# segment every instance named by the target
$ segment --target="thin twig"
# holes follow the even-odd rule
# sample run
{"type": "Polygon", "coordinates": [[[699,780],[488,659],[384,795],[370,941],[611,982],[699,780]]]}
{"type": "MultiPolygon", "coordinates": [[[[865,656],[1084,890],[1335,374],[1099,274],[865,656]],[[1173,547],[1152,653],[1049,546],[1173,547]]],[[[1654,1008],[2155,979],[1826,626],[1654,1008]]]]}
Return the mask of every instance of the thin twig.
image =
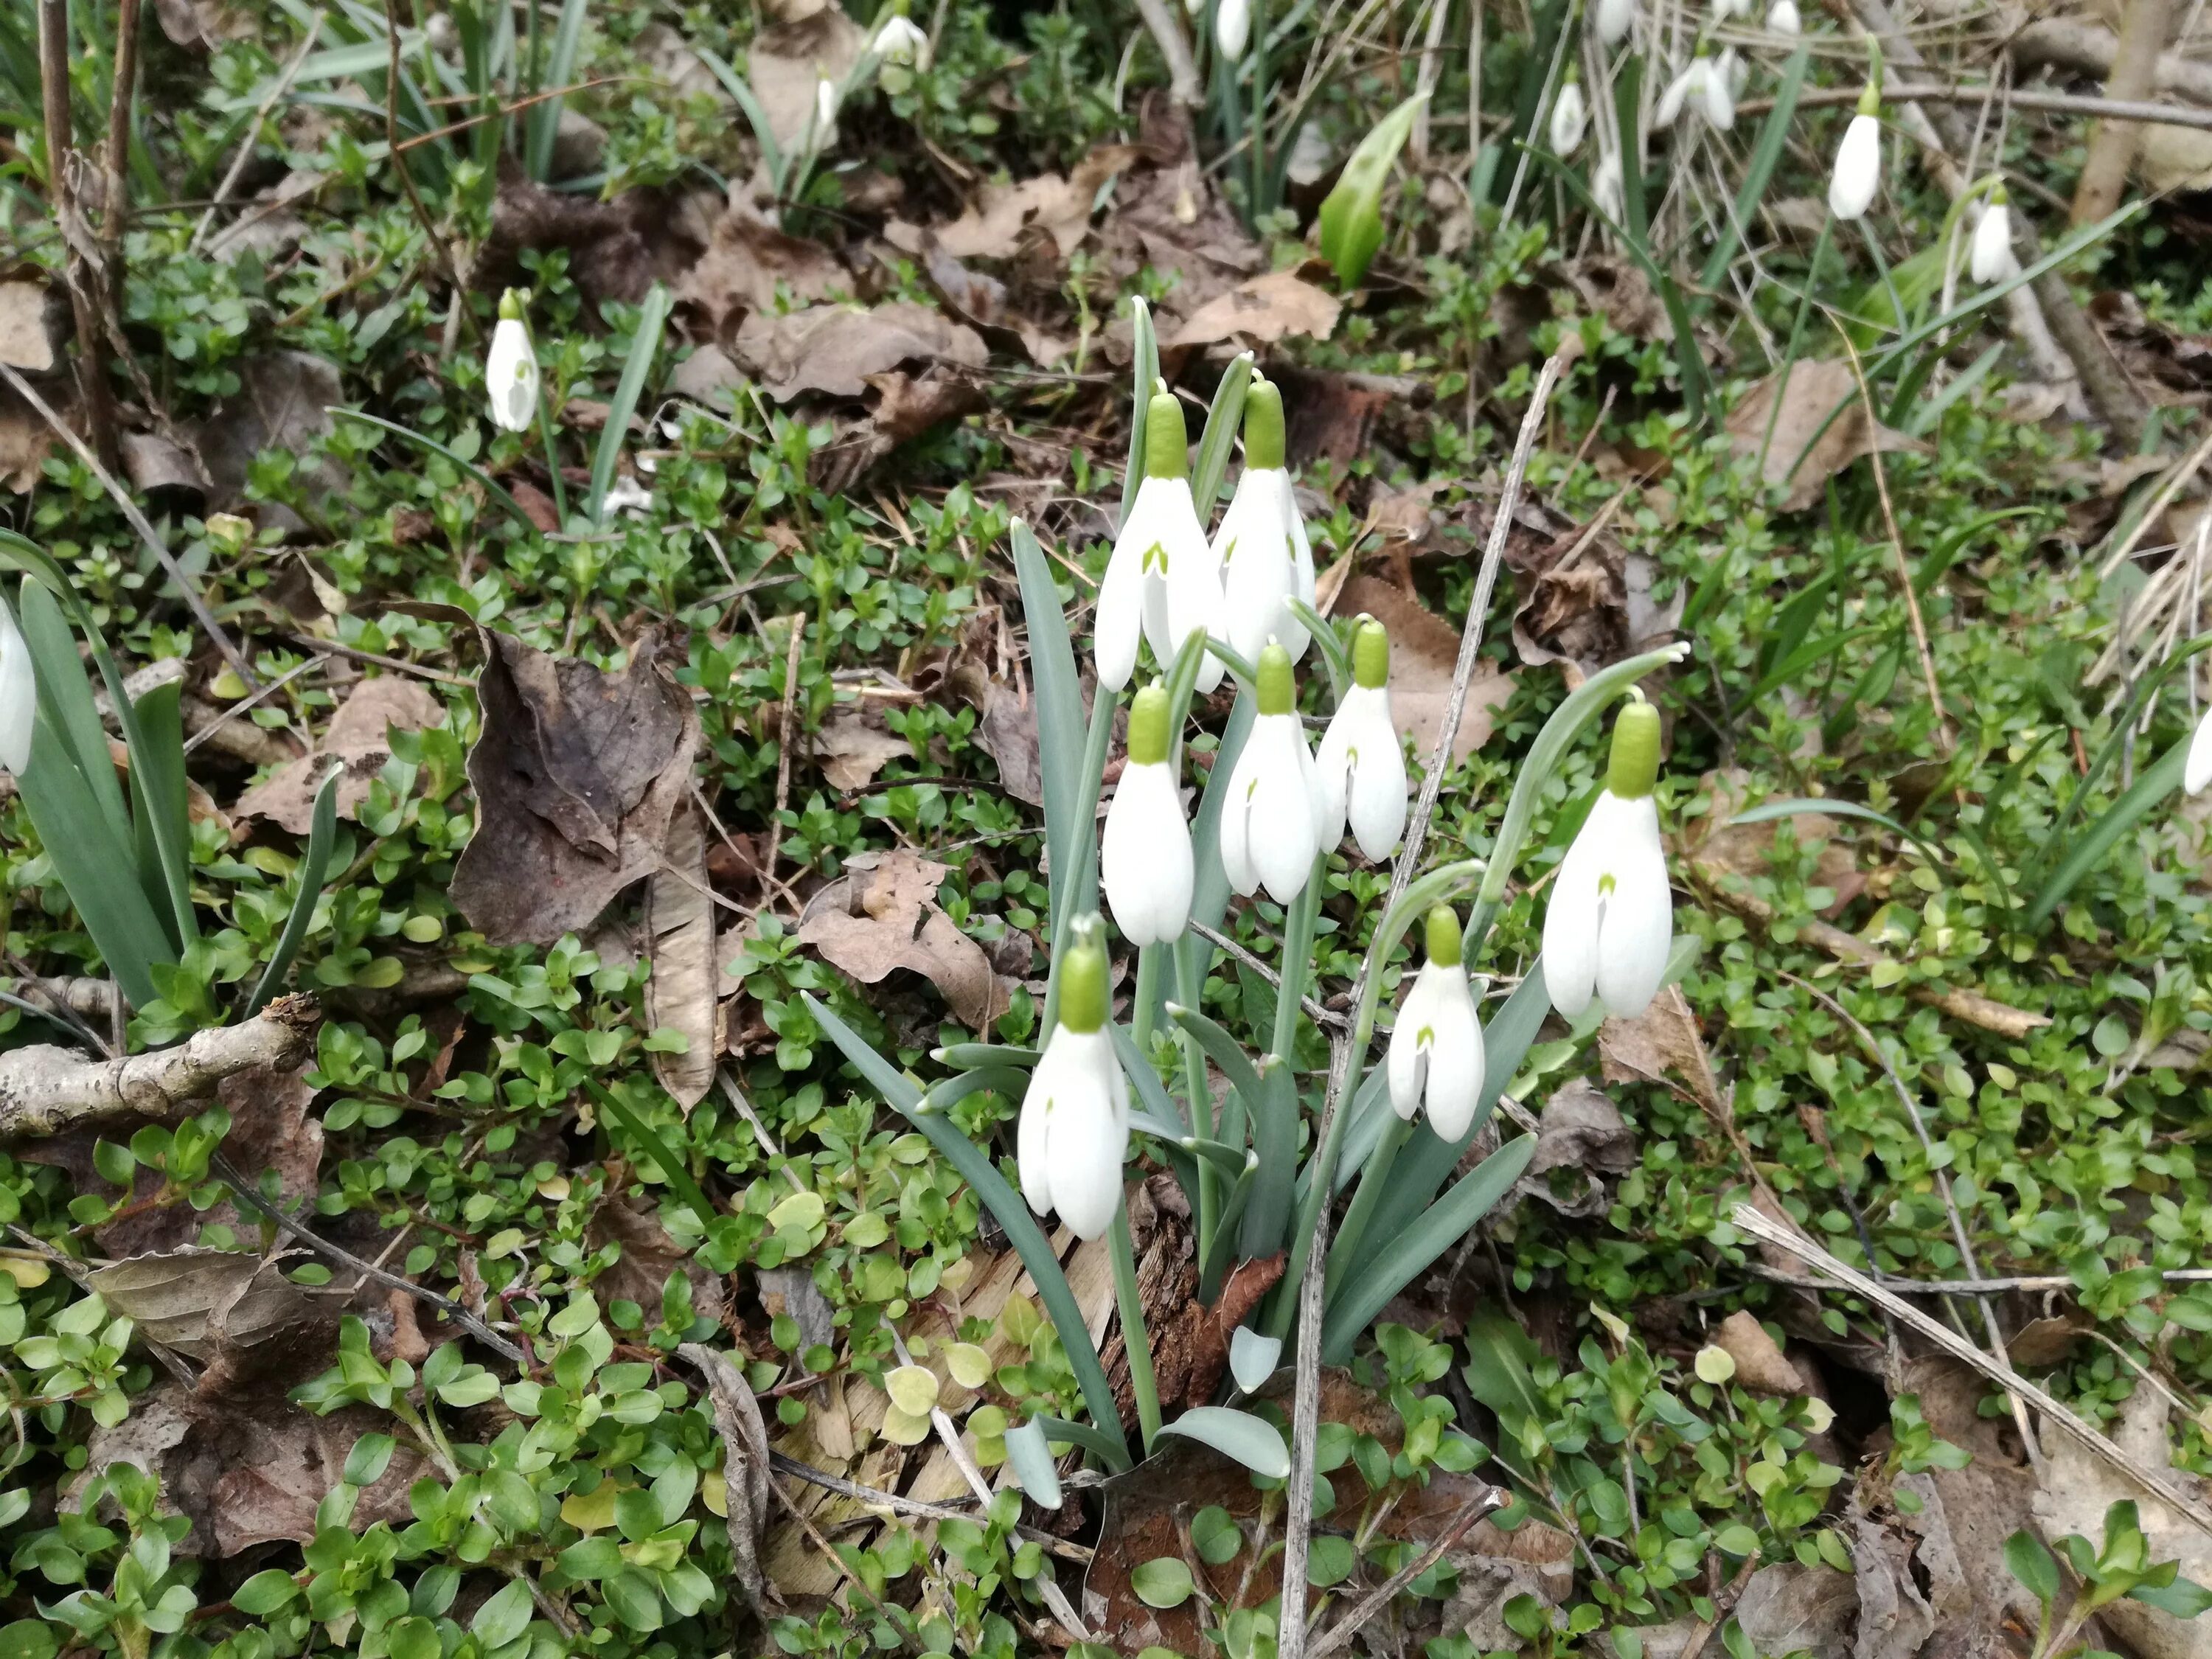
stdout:
{"type": "Polygon", "coordinates": [[[329,661],[331,653],[319,651],[316,655],[295,666],[241,701],[221,710],[216,718],[194,732],[184,744],[184,750],[188,755],[208,741],[229,721],[249,712],[290,682],[329,661]]]}
{"type": "MultiPolygon", "coordinates": [[[[1280,973],[1238,942],[1194,918],[1188,924],[1190,930],[1236,959],[1275,988],[1279,995],[1281,979],[1280,973]]],[[[1301,1007],[1317,1025],[1328,1029],[1350,1026],[1349,1017],[1328,1008],[1309,994],[1301,997],[1301,1007]]]]}
{"type": "Polygon", "coordinates": [[[264,1200],[258,1190],[218,1152],[210,1159],[210,1167],[231,1187],[234,1197],[314,1252],[338,1261],[374,1282],[405,1292],[430,1305],[495,1352],[517,1364],[527,1364],[523,1349],[459,1303],[380,1267],[308,1230],[264,1200]]]}
{"type": "Polygon", "coordinates": [[[451,672],[371,652],[333,641],[296,634],[286,634],[281,636],[289,643],[312,651],[333,654],[355,661],[411,677],[464,688],[473,688],[478,684],[477,676],[451,672]]]}
{"type": "Polygon", "coordinates": [[[1310,1649],[1308,1659],[1324,1659],[1348,1644],[1359,1631],[1386,1608],[1393,1599],[1421,1574],[1431,1569],[1480,1519],[1510,1504],[1510,1495],[1502,1488],[1493,1487],[1466,1504],[1427,1551],[1406,1565],[1352,1607],[1336,1626],[1310,1649]]]}
{"type": "Polygon", "coordinates": [[[763,870],[769,882],[774,882],[780,859],[784,812],[788,807],[792,753],[796,738],[794,709],[805,630],[803,617],[794,613],[789,620],[790,635],[787,649],[786,673],[779,717],[777,780],[775,808],[771,821],[770,839],[763,870]]]}
{"type": "MultiPolygon", "coordinates": [[[[2194,106],[2142,100],[2130,100],[2041,90],[2018,89],[2005,93],[2006,100],[2014,109],[2128,121],[2144,121],[2197,129],[2212,128],[2212,110],[2194,106]]],[[[1884,103],[1978,104],[1991,94],[1991,87],[1984,83],[1965,83],[1951,86],[1882,87],[1884,103]]],[[[1861,94],[1857,87],[1802,88],[1796,100],[1796,107],[1839,106],[1855,103],[1861,94]]],[[[1753,99],[1736,105],[1737,118],[1770,112],[1774,104],[1772,99],[1753,99]]]]}
{"type": "Polygon", "coordinates": [[[286,96],[300,71],[319,42],[325,17],[319,8],[312,16],[305,38],[258,108],[240,142],[239,148],[187,244],[187,253],[197,253],[206,239],[216,215],[239,182],[254,153],[263,125],[277,103],[286,96]]]}
{"type": "Polygon", "coordinates": [[[0,362],[0,374],[71,448],[118,505],[126,520],[143,540],[179,590],[198,623],[250,690],[260,685],[248,663],[216,620],[205,600],[136,503],[93,451],[11,366],[0,362]]]}
{"type": "Polygon", "coordinates": [[[2032,1402],[2051,1424],[2211,1536],[2212,1510],[2176,1486],[2172,1480],[2135,1459],[2063,1404],[1940,1322],[1838,1260],[1816,1243],[1748,1205],[1738,1205],[1729,1218],[1735,1229],[1787,1251],[1834,1284],[1870,1301],[1930,1342],[1999,1386],[2032,1402]]]}
{"type": "MultiPolygon", "coordinates": [[[[921,1519],[970,1521],[974,1518],[972,1510],[951,1504],[924,1501],[868,1486],[814,1468],[780,1452],[770,1451],[771,1467],[777,1471],[853,1500],[921,1519]]],[[[1078,1565],[1086,1565],[1094,1559],[1094,1550],[1023,1524],[1015,1529],[1021,1537],[1038,1543],[1046,1552],[1078,1565]]]]}
{"type": "MultiPolygon", "coordinates": [[[[1874,1275],[1885,1288],[1899,1294],[1942,1297],[2017,1292],[2032,1294],[2057,1291],[2079,1291],[2081,1286],[2068,1274],[2035,1274],[1965,1279],[1918,1280],[1883,1273],[1874,1275]]],[[[1763,1280],[1795,1288],[1820,1289],[1826,1283],[1821,1279],[1789,1273],[1757,1263],[1748,1264],[1748,1270],[1763,1280]]],[[[2212,1269],[2172,1269],[2160,1273],[2160,1281],[2170,1284],[2212,1283],[2212,1269]]]]}
{"type": "MultiPolygon", "coordinates": [[[[99,461],[112,464],[118,453],[117,412],[109,385],[97,294],[101,279],[94,256],[97,250],[76,201],[71,165],[73,155],[70,28],[67,0],[38,0],[39,58],[48,172],[47,198],[64,244],[65,283],[70,293],[78,351],[77,378],[99,461]]],[[[64,430],[51,410],[33,398],[34,404],[58,430],[64,430]]],[[[21,394],[27,391],[11,368],[7,378],[21,394]]],[[[72,445],[82,448],[70,433],[72,445]]]]}
{"type": "MultiPolygon", "coordinates": [[[[1403,896],[1419,864],[1452,753],[1511,524],[1532,454],[1553,391],[1565,370],[1580,354],[1580,336],[1571,333],[1540,373],[1504,479],[1463,632],[1452,688],[1381,914],[1386,914],[1403,896]]],[[[1314,1469],[1318,1421],[1320,1358],[1329,1226],[1328,1206],[1320,1205],[1299,1294],[1291,1446],[1281,1582],[1286,1586],[1305,1586],[1314,1502],[1314,1469]]],[[[1312,1145],[1326,1146],[1355,1060],[1349,1030],[1340,1030],[1334,1039],[1322,1112],[1312,1145]]],[[[1278,1659],[1304,1659],[1309,1632],[1303,1596],[1294,1590],[1285,1596],[1279,1622],[1278,1659]]],[[[1370,963],[1364,961],[1351,990],[1351,1006],[1360,1006],[1370,963]]],[[[1334,1171],[1316,1171],[1316,1179],[1329,1179],[1334,1171]]]]}
{"type": "Polygon", "coordinates": [[[121,296],[125,273],[124,240],[129,212],[127,161],[137,80],[143,0],[118,0],[114,18],[114,41],[112,58],[109,125],[104,161],[100,234],[104,254],[102,279],[106,295],[112,301],[121,296]]]}

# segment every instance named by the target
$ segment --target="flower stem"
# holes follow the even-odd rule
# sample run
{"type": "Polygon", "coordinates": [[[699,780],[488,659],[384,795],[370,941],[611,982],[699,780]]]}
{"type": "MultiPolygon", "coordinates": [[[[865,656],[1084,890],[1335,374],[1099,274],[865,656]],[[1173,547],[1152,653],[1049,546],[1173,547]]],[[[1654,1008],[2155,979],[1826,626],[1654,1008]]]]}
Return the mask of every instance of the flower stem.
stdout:
{"type": "Polygon", "coordinates": [[[1125,1202],[1116,1207],[1111,1233],[1111,1255],[1119,1313],[1144,1447],[1149,1454],[1160,1430],[1160,1413],[1150,1346],[1136,1277],[1133,1240],[1125,1202]]]}
{"type": "Polygon", "coordinates": [[[550,390],[541,390],[538,403],[538,424],[548,471],[556,517],[564,530],[567,526],[567,507],[565,486],[556,449],[550,404],[550,390]]]}
{"type": "Polygon", "coordinates": [[[1413,1132],[1415,1124],[1410,1120],[1395,1118],[1395,1115],[1374,1148],[1364,1169],[1353,1200],[1336,1232],[1329,1257],[1330,1279],[1340,1279],[1356,1263],[1361,1239],[1386,1189],[1394,1162],[1413,1132]]]}
{"type": "Polygon", "coordinates": [[[1269,1052],[1291,1060],[1304,989],[1311,975],[1311,954],[1328,858],[1326,849],[1317,854],[1307,882],[1294,899],[1285,918],[1273,1036],[1269,1052]]]}
{"type": "Polygon", "coordinates": [[[1150,1060],[1155,1016],[1159,1004],[1159,988],[1164,946],[1156,943],[1139,946],[1135,984],[1133,994],[1131,1024],[1136,1048],[1150,1060]]]}

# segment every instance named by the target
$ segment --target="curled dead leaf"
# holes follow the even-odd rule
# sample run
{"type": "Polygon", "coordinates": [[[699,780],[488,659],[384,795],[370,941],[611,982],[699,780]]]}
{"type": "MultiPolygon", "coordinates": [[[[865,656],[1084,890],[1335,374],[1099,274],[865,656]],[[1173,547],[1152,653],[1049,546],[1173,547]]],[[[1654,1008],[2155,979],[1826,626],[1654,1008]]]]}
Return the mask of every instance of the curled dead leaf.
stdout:
{"type": "Polygon", "coordinates": [[[323,1318],[323,1308],[283,1276],[283,1259],[189,1247],[164,1253],[128,1258],[89,1274],[87,1282],[113,1312],[134,1319],[148,1339],[205,1362],[230,1351],[256,1346],[323,1318]]]}
{"type": "Polygon", "coordinates": [[[739,327],[729,349],[733,361],[758,377],[764,390],[782,403],[809,391],[854,398],[868,389],[870,376],[884,374],[908,363],[951,362],[980,369],[988,361],[988,351],[975,331],[948,320],[937,311],[908,301],[894,301],[870,309],[854,306],[818,305],[775,316],[755,311],[739,327]]]}
{"type": "Polygon", "coordinates": [[[340,817],[353,819],[390,757],[389,730],[419,731],[441,723],[445,707],[425,685],[395,674],[361,681],[341,704],[313,752],[290,763],[242,793],[233,811],[239,817],[262,817],[301,836],[310,830],[315,794],[334,763],[343,766],[336,799],[340,817]]]}
{"type": "Polygon", "coordinates": [[[1730,413],[1725,424],[1738,457],[1752,459],[1765,452],[1761,474],[1768,483],[1784,487],[1783,511],[1801,511],[1820,499],[1827,482],[1858,459],[1877,453],[1927,453],[1922,441],[1869,420],[1856,371],[1848,360],[1801,360],[1753,386],[1730,413]]]}
{"type": "Polygon", "coordinates": [[[902,850],[858,856],[848,861],[845,874],[815,894],[802,914],[798,937],[836,966],[863,983],[878,984],[896,970],[907,969],[927,978],[941,992],[956,1018],[973,1030],[983,1031],[1012,1005],[1009,987],[994,971],[982,946],[966,936],[933,899],[948,867],[902,850]]]}

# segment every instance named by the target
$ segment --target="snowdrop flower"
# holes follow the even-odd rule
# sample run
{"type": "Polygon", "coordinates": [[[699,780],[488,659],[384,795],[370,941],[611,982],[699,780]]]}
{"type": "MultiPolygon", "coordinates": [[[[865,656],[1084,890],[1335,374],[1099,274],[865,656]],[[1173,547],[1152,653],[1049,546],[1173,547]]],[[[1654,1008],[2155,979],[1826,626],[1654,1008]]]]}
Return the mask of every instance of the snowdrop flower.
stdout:
{"type": "Polygon", "coordinates": [[[1669,128],[1686,107],[1701,117],[1717,131],[1730,131],[1735,120],[1734,98],[1727,72],[1708,58],[1696,58],[1666,87],[1654,117],[1655,127],[1669,128]]]}
{"type": "Polygon", "coordinates": [[[838,85],[825,76],[817,79],[814,112],[810,137],[813,149],[817,154],[826,152],[835,148],[837,139],[836,119],[841,103],[838,85]]]}
{"type": "Polygon", "coordinates": [[[1400,736],[1392,717],[1388,688],[1389,640],[1382,623],[1364,616],[1356,627],[1352,647],[1354,684],[1346,690],[1324,735],[1315,763],[1325,813],[1320,846],[1331,848],[1341,839],[1347,820],[1363,854],[1375,863],[1385,861],[1397,844],[1407,817],[1408,777],[1400,736]]]}
{"type": "MultiPolygon", "coordinates": [[[[2186,793],[2194,795],[2203,791],[2212,780],[2212,710],[2208,710],[2195,730],[2185,764],[2184,787],[2186,793]]],[[[0,707],[13,708],[7,657],[0,653],[0,707]]],[[[11,769],[15,769],[12,762],[8,762],[11,769]]]]}
{"type": "Polygon", "coordinates": [[[932,62],[932,46],[928,34],[904,14],[893,14],[877,29],[872,48],[884,63],[926,71],[932,62]]]}
{"type": "Polygon", "coordinates": [[[1752,7],[1752,0],[1712,0],[1711,9],[1715,21],[1724,24],[1735,16],[1748,15],[1752,7]]]}
{"type": "Polygon", "coordinates": [[[1221,569],[1222,596],[1218,631],[1248,661],[1255,661],[1270,637],[1279,640],[1293,662],[1303,657],[1310,635],[1288,607],[1293,597],[1312,605],[1316,596],[1316,577],[1310,546],[1285,463],[1285,422],[1279,388],[1255,374],[1243,408],[1244,470],[1212,543],[1212,557],[1221,569]]]}
{"type": "Polygon", "coordinates": [[[1630,33],[1637,15],[1635,0],[1596,0],[1594,20],[1601,45],[1609,47],[1615,46],[1630,33]]]}
{"type": "Polygon", "coordinates": [[[1570,76],[1559,88],[1554,100],[1549,126],[1549,139],[1553,153],[1563,158],[1571,155],[1580,146],[1588,122],[1588,111],[1578,81],[1570,76]]]}
{"type": "Polygon", "coordinates": [[[1765,21],[1767,29],[1771,33],[1795,39],[1802,33],[1802,21],[1799,9],[1794,0],[1776,0],[1768,11],[1765,21]]]}
{"type": "Polygon", "coordinates": [[[1426,918],[1427,960],[1400,1006],[1387,1054],[1388,1085],[1393,1109],[1401,1120],[1408,1121],[1425,1105],[1431,1131],[1446,1143],[1456,1141],[1471,1128],[1486,1072],[1483,1039],[1463,961],[1462,928],[1454,909],[1437,905],[1426,918]]]}
{"type": "Polygon", "coordinates": [[[1548,994],[1559,1013],[1572,1018],[1598,997],[1608,1014],[1632,1018],[1646,1009],[1661,985],[1673,937],[1671,898],[1653,791],[1659,758],[1660,719],[1657,711],[1634,692],[1614,725],[1607,781],[1557,872],[1545,921],[1542,957],[1548,994]]]}
{"type": "MultiPolygon", "coordinates": [[[[1098,586],[1097,682],[1109,691],[1120,691],[1137,666],[1137,638],[1152,641],[1152,654],[1166,668],[1194,629],[1211,629],[1221,603],[1221,568],[1198,522],[1198,508],[1192,500],[1182,405],[1162,382],[1145,412],[1145,473],[1098,586]]],[[[1221,683],[1221,663],[1210,654],[1199,670],[1198,690],[1208,692],[1221,683]]]]}
{"type": "Polygon", "coordinates": [[[2014,275],[2019,269],[2013,250],[2008,201],[2005,188],[2000,184],[1992,188],[1974,233],[1971,246],[1969,267],[1972,279],[1980,284],[1997,283],[2014,275]]]}
{"type": "Polygon", "coordinates": [[[1076,941],[1060,962],[1058,1022],[1034,1069],[1021,1108],[1018,1133],[1018,1165],[1023,1195],[1040,1217],[1054,1212],[1080,1238],[1095,1241],[1109,1227],[1122,1199],[1121,1173],[1130,1131],[1127,1088],[1109,1032],[1107,963],[1095,916],[1077,927],[1076,941]]]}
{"type": "Polygon", "coordinates": [[[486,363],[486,388],[491,420],[498,428],[517,433],[527,430],[538,409],[540,386],[539,372],[522,312],[522,295],[512,288],[503,294],[486,363]]]}
{"type": "Polygon", "coordinates": [[[1747,83],[1749,76],[1749,64],[1733,46],[1723,50],[1716,63],[1716,70],[1722,77],[1729,94],[1729,123],[1733,123],[1734,100],[1741,96],[1747,83]]]}
{"type": "Polygon", "coordinates": [[[20,777],[28,764],[37,708],[36,678],[28,648],[4,599],[0,599],[0,767],[20,777]]]}
{"type": "Polygon", "coordinates": [[[1279,643],[1271,641],[1261,650],[1256,666],[1257,715],[1231,775],[1219,829],[1219,850],[1224,869],[1234,890],[1249,897],[1262,886],[1276,902],[1287,904],[1302,890],[1310,876],[1326,824],[1318,781],[1294,701],[1290,657],[1279,643]]]}
{"type": "Polygon", "coordinates": [[[1249,44],[1251,24],[1250,0],[1218,0],[1215,19],[1215,37],[1217,47],[1225,60],[1241,64],[1249,44]]]}
{"type": "Polygon", "coordinates": [[[1877,113],[1880,100],[1878,76],[1868,82],[1838,149],[1828,193],[1830,210],[1837,220],[1855,221],[1863,216],[1877,194],[1881,172],[1880,127],[1877,113]]]}
{"type": "Polygon", "coordinates": [[[1601,211],[1616,225],[1625,222],[1624,182],[1622,160],[1618,149],[1607,149],[1601,157],[1592,182],[1593,197],[1601,211]]]}
{"type": "Polygon", "coordinates": [[[1182,935],[1188,921],[1194,886],[1194,854],[1171,755],[1168,694],[1157,680],[1137,693],[1130,708],[1127,760],[1114,791],[1103,834],[1101,866],[1104,892],[1115,922],[1127,939],[1139,945],[1169,942],[1182,935]]]}

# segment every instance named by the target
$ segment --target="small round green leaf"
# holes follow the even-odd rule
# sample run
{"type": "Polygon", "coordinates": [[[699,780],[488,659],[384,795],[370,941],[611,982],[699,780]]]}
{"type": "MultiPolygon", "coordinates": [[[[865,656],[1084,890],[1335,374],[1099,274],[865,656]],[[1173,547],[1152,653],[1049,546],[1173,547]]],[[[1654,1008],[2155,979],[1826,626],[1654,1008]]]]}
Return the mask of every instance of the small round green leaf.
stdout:
{"type": "Polygon", "coordinates": [[[1158,1609],[1170,1609],[1180,1606],[1193,1595],[1194,1585],[1188,1566],[1181,1559],[1162,1556],[1139,1565],[1131,1574],[1131,1587],[1141,1602],[1158,1609]]]}

